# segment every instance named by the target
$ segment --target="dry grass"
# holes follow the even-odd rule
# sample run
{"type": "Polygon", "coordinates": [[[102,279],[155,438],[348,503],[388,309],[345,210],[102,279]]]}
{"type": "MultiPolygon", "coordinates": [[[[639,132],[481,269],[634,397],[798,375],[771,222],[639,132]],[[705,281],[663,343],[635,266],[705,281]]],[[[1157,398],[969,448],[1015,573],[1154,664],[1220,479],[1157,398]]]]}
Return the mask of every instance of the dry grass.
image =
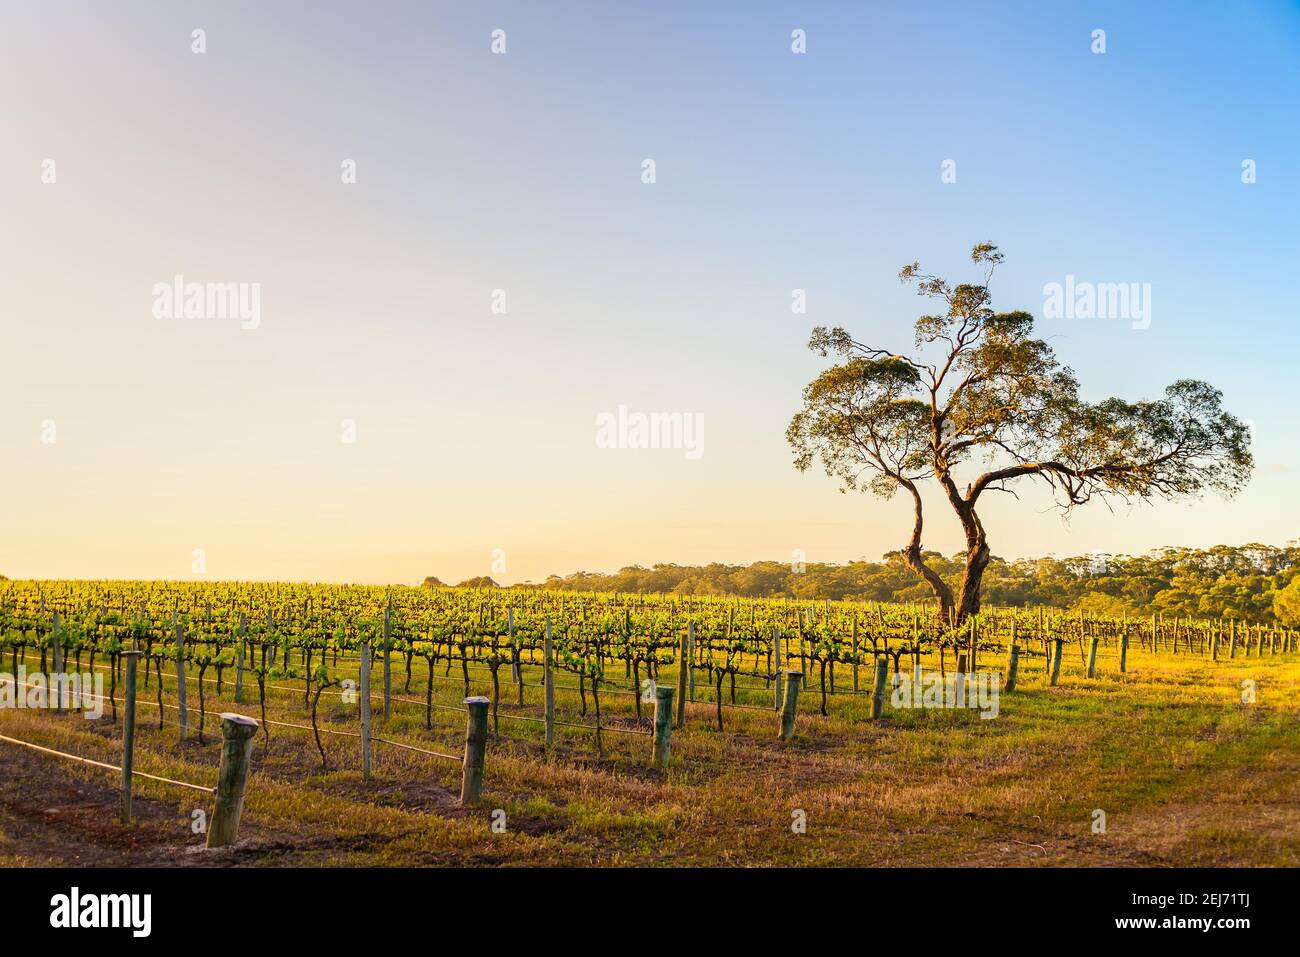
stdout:
{"type": "MultiPolygon", "coordinates": [[[[606,733],[604,757],[597,757],[590,732],[560,728],[554,759],[544,759],[539,726],[505,719],[507,714],[538,715],[540,694],[531,684],[524,709],[502,704],[502,741],[490,742],[484,807],[460,808],[458,765],[376,743],[374,777],[362,779],[356,738],[326,738],[332,771],[323,774],[311,733],[273,727],[269,752],[259,738],[240,848],[216,853],[199,851],[203,838],[190,832],[191,811],[208,805],[201,795],[143,781],[137,789],[143,822],[127,830],[117,823],[114,775],[0,744],[11,770],[0,787],[0,863],[11,865],[90,862],[161,864],[436,865],[440,864],[563,865],[1300,865],[1300,662],[1295,655],[1213,662],[1131,649],[1126,676],[1106,657],[1091,681],[1068,659],[1058,688],[1047,688],[1040,659],[1023,661],[1019,692],[1002,698],[1000,716],[988,721],[969,711],[893,711],[871,723],[866,697],[836,696],[822,718],[815,689],[803,697],[795,741],[779,743],[770,711],[727,709],[722,733],[707,702],[691,704],[687,730],[674,734],[672,766],[664,773],[648,768],[649,737],[606,733]],[[1256,681],[1257,703],[1241,704],[1240,681],[1256,681]],[[492,833],[489,813],[505,810],[506,832],[492,833]],[[1106,833],[1092,833],[1093,810],[1106,812],[1106,833]],[[796,808],[806,815],[806,834],[790,830],[796,808]],[[47,811],[61,801],[75,809],[61,816],[47,811]]],[[[45,712],[0,712],[0,733],[114,763],[120,755],[120,726],[45,712]]],[[[215,780],[217,721],[208,719],[208,744],[178,744],[175,727],[156,730],[156,709],[141,706],[137,768],[203,784],[215,780]]],[[[417,668],[409,701],[395,702],[393,720],[374,722],[378,735],[456,753],[463,742],[463,715],[435,710],[433,732],[424,730],[423,668],[417,668]]],[[[301,694],[270,693],[270,718],[307,724],[301,694]]],[[[322,704],[322,726],[356,731],[356,705],[322,704]]],[[[631,697],[602,694],[605,719],[631,728],[631,697]]],[[[229,679],[221,700],[210,688],[207,709],[257,713],[255,683],[252,704],[234,705],[229,679]]],[[[437,703],[456,705],[464,689],[455,680],[435,682],[437,703]]],[[[577,693],[560,692],[562,718],[580,721],[577,693]]],[[[399,658],[394,667],[395,690],[405,682],[399,658]]],[[[471,691],[482,694],[491,683],[476,679],[471,691]]],[[[747,700],[770,700],[760,687],[747,700]]]]}

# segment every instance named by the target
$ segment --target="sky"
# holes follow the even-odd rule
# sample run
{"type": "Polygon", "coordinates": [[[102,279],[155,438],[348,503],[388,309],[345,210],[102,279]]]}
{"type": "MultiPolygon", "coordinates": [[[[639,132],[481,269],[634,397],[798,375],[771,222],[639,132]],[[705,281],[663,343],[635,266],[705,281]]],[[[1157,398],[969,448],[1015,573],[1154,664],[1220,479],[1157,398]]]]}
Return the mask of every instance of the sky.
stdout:
{"type": "MultiPolygon", "coordinates": [[[[526,3],[4,2],[0,2],[0,573],[13,577],[306,580],[380,583],[489,574],[502,584],[633,564],[876,559],[910,534],[910,503],[844,494],[819,470],[798,474],[783,434],[805,384],[828,363],[805,348],[813,325],[843,325],[860,339],[905,349],[926,303],[896,279],[903,263],[971,281],[970,246],[992,240],[1006,256],[992,287],[996,307],[1028,310],[1089,397],[1154,398],[1175,378],[1206,378],[1253,428],[1257,473],[1238,498],[1055,513],[1043,492],[997,497],[982,510],[994,554],[1009,558],[1295,539],[1289,503],[1300,465],[1289,392],[1297,355],[1295,277],[1300,251],[1300,9],[1296,3],[1190,4],[526,3]],[[1044,286],[1070,277],[1150,288],[1150,322],[1044,316],[1044,286]],[[597,422],[618,411],[682,413],[703,424],[696,450],[600,447],[597,422]],[[176,278],[258,291],[257,313],[169,317],[160,291],[176,278]]],[[[932,496],[924,546],[951,553],[963,544],[955,518],[932,496]]]]}

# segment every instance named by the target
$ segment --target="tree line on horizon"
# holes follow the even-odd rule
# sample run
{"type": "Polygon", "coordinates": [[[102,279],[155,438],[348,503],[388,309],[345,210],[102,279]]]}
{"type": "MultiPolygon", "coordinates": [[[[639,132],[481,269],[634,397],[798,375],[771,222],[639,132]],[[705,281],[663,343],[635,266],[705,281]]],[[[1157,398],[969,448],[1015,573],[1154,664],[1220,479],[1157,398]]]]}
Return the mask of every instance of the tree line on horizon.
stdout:
{"type": "MultiPolygon", "coordinates": [[[[983,601],[994,606],[1058,608],[1104,616],[1161,614],[1170,617],[1230,617],[1262,624],[1300,625],[1300,542],[1279,547],[1256,544],[1201,549],[1165,547],[1138,556],[1097,554],[1067,558],[1048,557],[1008,561],[995,556],[990,560],[983,582],[983,601]]],[[[931,604],[934,600],[929,584],[917,579],[900,550],[886,553],[880,561],[855,561],[844,564],[761,561],[746,565],[725,564],[629,566],[609,574],[583,571],[511,587],[579,591],[864,601],[931,604]]],[[[960,582],[965,569],[966,554],[925,553],[926,562],[949,582],[960,582]]],[[[488,576],[461,581],[460,587],[500,587],[488,576]]],[[[443,585],[435,577],[424,584],[443,585]]]]}

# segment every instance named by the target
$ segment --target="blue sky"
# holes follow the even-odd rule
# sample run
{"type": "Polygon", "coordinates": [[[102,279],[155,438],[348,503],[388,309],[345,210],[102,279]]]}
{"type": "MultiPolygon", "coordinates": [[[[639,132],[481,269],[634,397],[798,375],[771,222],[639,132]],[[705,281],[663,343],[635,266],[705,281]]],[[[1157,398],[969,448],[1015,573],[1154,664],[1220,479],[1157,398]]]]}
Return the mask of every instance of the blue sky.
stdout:
{"type": "MultiPolygon", "coordinates": [[[[1110,320],[1045,320],[1043,329],[1090,395],[1153,396],[1175,377],[1207,378],[1256,429],[1257,478],[1235,502],[1079,513],[1064,525],[1040,498],[994,505],[986,521],[995,552],[1011,557],[1294,538],[1281,508],[1299,467],[1286,391],[1292,379],[1300,160],[1300,8],[1295,4],[465,4],[89,3],[8,3],[0,13],[0,101],[9,135],[0,164],[0,248],[9,372],[0,386],[0,451],[11,464],[10,496],[27,507],[0,520],[0,572],[11,575],[189,577],[193,548],[207,552],[211,577],[384,581],[485,574],[494,548],[510,556],[504,581],[639,562],[780,559],[800,547],[811,561],[877,557],[907,534],[906,504],[843,499],[824,476],[794,474],[782,434],[804,384],[823,364],[803,347],[811,325],[845,325],[860,338],[904,348],[923,303],[895,279],[905,261],[961,279],[972,243],[992,239],[1008,257],[994,284],[996,305],[1042,313],[1043,285],[1065,279],[1152,284],[1151,328],[1110,320]],[[253,333],[214,324],[165,326],[149,316],[148,289],[174,275],[262,283],[265,319],[253,333]],[[593,448],[593,416],[616,407],[700,412],[708,423],[705,456],[593,448]],[[336,437],[341,418],[357,420],[362,440],[344,448],[336,437]],[[487,311],[494,288],[509,293],[507,316],[487,311]],[[43,159],[58,159],[58,184],[39,182],[43,159]],[[358,183],[340,184],[342,159],[357,160],[358,183]],[[793,288],[807,290],[808,314],[790,313],[793,288]],[[57,445],[37,441],[44,420],[59,423],[57,445]],[[491,30],[506,30],[507,54],[490,53],[491,30]],[[791,54],[793,29],[807,31],[807,54],[791,54]],[[207,30],[207,53],[191,52],[192,29],[207,30]],[[1257,162],[1257,183],[1241,183],[1242,160],[1257,162]],[[1092,30],[1106,30],[1106,53],[1090,52],[1092,30]],[[643,159],[656,160],[657,182],[640,182],[643,159]],[[956,183],[940,181],[944,160],[956,161],[956,183]]],[[[955,524],[935,510],[927,545],[949,551],[961,542],[955,524]]]]}

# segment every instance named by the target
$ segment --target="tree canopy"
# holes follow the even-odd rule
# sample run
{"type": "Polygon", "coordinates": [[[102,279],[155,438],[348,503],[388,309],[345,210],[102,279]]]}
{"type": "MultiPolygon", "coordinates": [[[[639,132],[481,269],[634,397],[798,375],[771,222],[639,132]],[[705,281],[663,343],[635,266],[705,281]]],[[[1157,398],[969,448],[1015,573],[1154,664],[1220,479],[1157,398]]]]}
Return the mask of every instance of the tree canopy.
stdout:
{"type": "MultiPolygon", "coordinates": [[[[1005,608],[1042,606],[1083,611],[1099,615],[1147,615],[1153,612],[1180,617],[1232,617],[1259,623],[1300,624],[1300,583],[1300,544],[1279,547],[1251,544],[1204,549],[1164,548],[1142,555],[1091,555],[1067,558],[1044,557],[1010,561],[991,557],[983,582],[985,601],[1005,608]]],[[[877,561],[857,561],[844,564],[807,563],[801,572],[787,562],[765,561],[742,566],[717,563],[701,566],[659,564],[652,567],[630,566],[609,574],[584,572],[551,577],[538,587],[576,591],[603,591],[895,602],[934,602],[932,590],[912,572],[898,550],[877,561]]],[[[954,589],[965,572],[965,553],[948,556],[926,551],[924,561],[954,589]]]]}
{"type": "Polygon", "coordinates": [[[841,360],[817,376],[803,391],[803,407],[793,416],[786,433],[798,469],[805,472],[817,460],[845,491],[865,490],[886,498],[904,489],[914,501],[912,536],[899,554],[905,565],[931,589],[942,617],[960,619],[979,610],[983,577],[992,556],[978,507],[985,492],[1012,492],[1019,480],[1036,480],[1050,489],[1059,508],[1067,511],[1095,500],[1115,498],[1132,501],[1193,496],[1211,490],[1230,497],[1247,482],[1253,467],[1247,426],[1222,408],[1219,390],[1191,378],[1174,381],[1158,399],[1137,401],[1109,398],[1094,403],[1082,399],[1074,372],[1059,363],[1050,345],[1034,335],[1034,317],[1025,311],[997,312],[991,307],[990,281],[1003,256],[991,242],[974,246],[970,260],[984,270],[979,283],[952,284],[912,263],[899,276],[939,308],[914,322],[914,349],[907,354],[858,341],[842,328],[815,328],[808,346],[824,357],[834,354],[841,360]],[[924,515],[921,487],[926,482],[939,486],[964,532],[967,548],[963,573],[956,589],[929,562],[923,547],[924,515]]]}

